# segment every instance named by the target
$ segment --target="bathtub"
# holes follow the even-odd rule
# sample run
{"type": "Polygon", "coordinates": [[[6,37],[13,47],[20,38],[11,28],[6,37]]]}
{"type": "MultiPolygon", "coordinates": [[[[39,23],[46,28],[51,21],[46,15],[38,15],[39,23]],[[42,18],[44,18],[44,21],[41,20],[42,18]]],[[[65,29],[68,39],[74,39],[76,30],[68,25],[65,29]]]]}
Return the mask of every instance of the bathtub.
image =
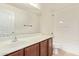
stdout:
{"type": "Polygon", "coordinates": [[[77,47],[72,48],[68,47],[69,48],[62,48],[63,51],[64,49],[64,51],[72,54],[76,56],[79,56],[79,47],[77,50],[77,47]]]}
{"type": "MultiPolygon", "coordinates": [[[[56,49],[60,49],[66,52],[74,55],[75,56],[79,56],[79,47],[78,49],[79,46],[75,44],[71,45],[73,44],[69,44],[64,42],[57,43],[59,42],[54,42],[54,48],[56,49]]],[[[72,56],[72,55],[71,54],[71,56],[72,56]]]]}

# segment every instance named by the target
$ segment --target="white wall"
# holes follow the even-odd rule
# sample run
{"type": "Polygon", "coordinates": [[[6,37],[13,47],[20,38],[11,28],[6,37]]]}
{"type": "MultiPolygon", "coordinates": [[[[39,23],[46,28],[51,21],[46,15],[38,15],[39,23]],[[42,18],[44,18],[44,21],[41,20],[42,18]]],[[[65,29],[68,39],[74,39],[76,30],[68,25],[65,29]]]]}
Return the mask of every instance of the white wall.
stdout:
{"type": "Polygon", "coordinates": [[[79,50],[79,24],[78,26],[79,22],[79,6],[71,6],[70,8],[66,8],[61,10],[56,13],[55,20],[56,20],[55,25],[56,26],[55,31],[55,35],[56,35],[55,39],[56,43],[59,43],[62,47],[63,48],[71,50],[79,50]],[[61,21],[63,21],[63,23],[58,23],[61,21]]]}
{"type": "Polygon", "coordinates": [[[43,11],[41,18],[42,18],[41,21],[41,32],[46,34],[50,34],[50,32],[53,32],[54,34],[54,39],[53,39],[56,46],[58,46],[58,45],[64,49],[72,50],[79,51],[79,24],[78,26],[79,22],[79,6],[75,5],[77,6],[72,6],[68,7],[55,11],[56,10],[53,11],[49,8],[47,7],[49,6],[43,7],[42,13],[43,11]],[[63,21],[65,23],[59,23],[59,21],[63,21]],[[54,14],[54,16],[51,16],[51,14],[54,14]]]}
{"type": "Polygon", "coordinates": [[[41,21],[40,19],[41,23],[40,21],[41,26],[41,30],[40,30],[42,33],[49,34],[52,32],[52,27],[53,27],[52,22],[52,20],[53,20],[51,16],[53,12],[51,14],[50,8],[47,7],[49,6],[42,6],[41,11],[41,21]],[[51,26],[51,25],[52,25],[52,26],[51,26]]]}
{"type": "MultiPolygon", "coordinates": [[[[39,23],[39,16],[38,13],[35,13],[34,10],[33,11],[29,11],[28,7],[27,10],[20,9],[10,5],[7,4],[0,4],[0,13],[3,11],[4,14],[6,13],[6,14],[10,14],[8,15],[8,20],[6,19],[4,20],[3,24],[2,24],[3,26],[0,27],[0,29],[8,29],[9,32],[15,31],[16,33],[36,33],[39,32],[40,30],[39,28],[40,26],[39,25],[40,23],[39,23]],[[24,27],[24,25],[32,25],[32,27],[24,27]],[[6,23],[10,23],[7,25],[6,23]],[[6,26],[6,27],[3,27],[3,26],[6,26]],[[8,27],[10,27],[8,28],[8,27]],[[13,25],[12,24],[13,24],[13,25]],[[6,25],[7,25],[7,26],[6,25]],[[9,25],[9,26],[8,26],[9,25]]],[[[4,30],[4,32],[7,32],[7,30],[4,30]]],[[[4,16],[5,19],[5,16],[4,16]]],[[[1,32],[1,31],[0,31],[1,32]]]]}

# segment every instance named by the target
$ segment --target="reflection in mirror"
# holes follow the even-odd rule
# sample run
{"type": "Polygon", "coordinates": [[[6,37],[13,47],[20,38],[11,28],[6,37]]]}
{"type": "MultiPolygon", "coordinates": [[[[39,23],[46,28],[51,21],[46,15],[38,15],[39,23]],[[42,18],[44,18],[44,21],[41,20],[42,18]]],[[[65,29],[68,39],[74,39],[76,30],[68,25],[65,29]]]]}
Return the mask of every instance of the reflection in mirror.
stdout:
{"type": "Polygon", "coordinates": [[[14,22],[15,14],[14,13],[10,11],[0,10],[0,37],[6,37],[10,36],[11,32],[13,32],[15,27],[14,26],[14,22]]]}

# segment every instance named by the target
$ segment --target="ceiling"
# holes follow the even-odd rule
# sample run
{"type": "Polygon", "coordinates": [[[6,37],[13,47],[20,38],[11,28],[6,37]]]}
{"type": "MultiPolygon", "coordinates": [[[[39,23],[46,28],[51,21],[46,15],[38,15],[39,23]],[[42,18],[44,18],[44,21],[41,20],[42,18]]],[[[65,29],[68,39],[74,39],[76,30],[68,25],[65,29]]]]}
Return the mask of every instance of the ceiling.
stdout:
{"type": "Polygon", "coordinates": [[[26,10],[30,9],[28,10],[33,10],[37,12],[40,10],[37,8],[36,8],[28,3],[6,3],[8,4],[15,7],[26,10]]]}
{"type": "Polygon", "coordinates": [[[53,10],[58,10],[64,8],[69,8],[75,6],[79,6],[79,3],[44,3],[40,4],[42,8],[46,8],[44,7],[52,9],[53,10]]]}
{"type": "MultiPolygon", "coordinates": [[[[74,6],[79,6],[79,3],[39,3],[40,6],[40,10],[43,9],[48,8],[54,10],[58,10],[64,8],[66,8],[74,6]]],[[[16,7],[19,8],[26,10],[27,8],[31,8],[35,10],[39,10],[39,9],[35,8],[31,5],[28,3],[10,3],[8,4],[16,7]]]]}

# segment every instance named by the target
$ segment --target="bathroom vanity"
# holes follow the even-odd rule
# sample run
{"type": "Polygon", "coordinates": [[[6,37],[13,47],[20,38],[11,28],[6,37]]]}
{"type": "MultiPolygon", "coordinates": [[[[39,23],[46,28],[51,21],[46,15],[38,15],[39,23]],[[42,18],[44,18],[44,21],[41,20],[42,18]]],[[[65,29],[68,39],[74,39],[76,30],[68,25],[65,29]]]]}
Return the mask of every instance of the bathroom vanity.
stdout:
{"type": "Polygon", "coordinates": [[[53,40],[53,39],[51,35],[41,34],[42,33],[38,33],[34,34],[26,34],[22,35],[24,34],[15,36],[17,37],[17,41],[15,42],[11,41],[14,39],[9,39],[8,41],[8,39],[3,41],[3,43],[1,40],[0,47],[0,56],[49,56],[53,55],[53,42],[52,44],[53,40]]]}
{"type": "Polygon", "coordinates": [[[46,39],[40,42],[38,42],[34,44],[24,48],[10,53],[5,56],[49,56],[53,55],[53,51],[52,48],[53,50],[52,46],[53,48],[52,42],[52,38],[47,38],[49,39],[46,39]]]}

